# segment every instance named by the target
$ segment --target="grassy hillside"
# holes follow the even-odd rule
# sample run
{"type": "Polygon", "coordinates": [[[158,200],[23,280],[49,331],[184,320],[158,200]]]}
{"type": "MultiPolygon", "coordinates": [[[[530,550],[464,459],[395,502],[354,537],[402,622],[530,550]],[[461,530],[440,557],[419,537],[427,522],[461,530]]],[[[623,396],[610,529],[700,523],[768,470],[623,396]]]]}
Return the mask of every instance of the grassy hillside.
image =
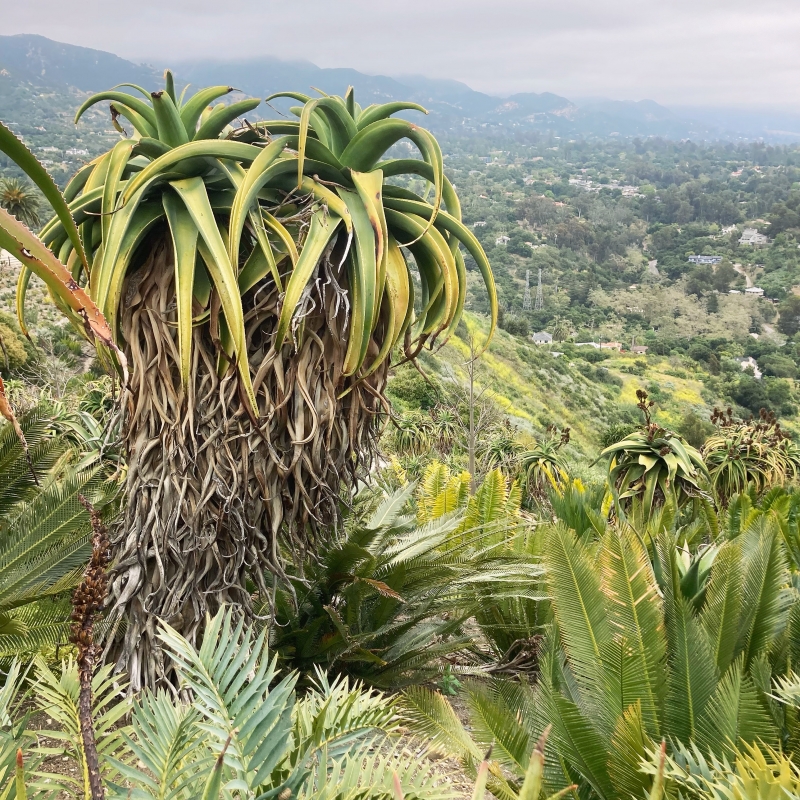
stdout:
{"type": "MultiPolygon", "coordinates": [[[[738,364],[731,361],[727,372],[716,376],[688,356],[605,351],[570,344],[536,345],[528,339],[499,330],[486,352],[479,360],[476,371],[476,391],[485,391],[518,429],[521,438],[541,438],[549,425],[571,428],[570,456],[580,460],[596,457],[605,436],[615,428],[637,424],[641,418],[636,405],[636,391],[644,388],[655,402],[655,419],[667,427],[684,433],[696,441],[710,431],[709,419],[714,407],[728,405],[727,393],[731,384],[744,380],[758,384],[755,378],[742,372],[738,364]]],[[[466,385],[470,335],[478,343],[483,341],[487,327],[486,318],[467,313],[465,322],[448,344],[433,354],[425,352],[420,363],[425,373],[446,383],[454,380],[466,385]]],[[[401,398],[393,398],[401,411],[412,406],[401,398]]],[[[790,430],[798,430],[792,418],[783,423],[790,430]]],[[[743,407],[738,410],[745,416],[749,411],[743,407]]]]}

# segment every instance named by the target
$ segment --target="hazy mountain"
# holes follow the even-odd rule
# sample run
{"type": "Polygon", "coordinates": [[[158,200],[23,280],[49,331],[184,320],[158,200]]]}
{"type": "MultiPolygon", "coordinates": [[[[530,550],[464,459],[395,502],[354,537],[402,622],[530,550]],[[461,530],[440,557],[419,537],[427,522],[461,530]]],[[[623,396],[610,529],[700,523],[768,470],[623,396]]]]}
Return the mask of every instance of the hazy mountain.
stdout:
{"type": "MultiPolygon", "coordinates": [[[[672,138],[765,138],[778,141],[800,139],[800,117],[694,109],[670,110],[650,100],[628,102],[597,98],[571,100],[551,93],[519,93],[505,98],[479,93],[460,81],[431,79],[417,74],[394,77],[365,74],[352,69],[323,69],[307,61],[284,61],[269,57],[240,61],[201,61],[153,66],[135,64],[110,53],[61,43],[34,35],[0,36],[0,111],[7,120],[32,106],[32,98],[46,97],[48,92],[60,91],[64,102],[73,95],[108,88],[119,83],[137,83],[151,90],[161,86],[163,65],[174,69],[178,82],[188,82],[195,86],[221,84],[233,86],[250,95],[263,97],[287,89],[314,94],[312,86],[327,93],[342,94],[351,84],[361,105],[392,100],[409,100],[425,106],[431,113],[424,123],[435,130],[468,131],[490,127],[505,130],[542,130],[569,137],[647,136],[654,135],[672,138]]],[[[278,100],[274,105],[285,114],[296,101],[278,100]]],[[[419,119],[417,112],[408,112],[408,118],[419,119]]],[[[274,112],[265,109],[262,113],[272,117],[274,112]]]]}
{"type": "Polygon", "coordinates": [[[5,70],[10,76],[35,84],[52,87],[71,86],[83,91],[95,91],[125,82],[146,84],[154,87],[160,78],[160,73],[152,67],[138,65],[107,52],[80,47],[53,41],[42,36],[26,35],[0,36],[0,70],[5,70]]]}

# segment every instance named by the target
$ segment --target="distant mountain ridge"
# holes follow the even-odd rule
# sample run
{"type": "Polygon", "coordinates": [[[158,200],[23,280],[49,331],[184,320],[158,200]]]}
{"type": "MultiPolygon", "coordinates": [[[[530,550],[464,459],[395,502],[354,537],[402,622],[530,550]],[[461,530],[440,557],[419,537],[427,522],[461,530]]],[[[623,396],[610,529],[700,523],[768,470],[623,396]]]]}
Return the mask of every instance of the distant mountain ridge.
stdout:
{"type": "MultiPolygon", "coordinates": [[[[510,130],[544,130],[563,137],[660,136],[671,138],[726,138],[771,136],[777,140],[795,135],[789,131],[800,131],[800,117],[781,123],[782,130],[769,131],[777,126],[772,121],[745,114],[718,115],[722,124],[715,124],[714,112],[700,114],[701,122],[676,113],[651,100],[635,102],[601,99],[571,100],[552,93],[520,93],[502,98],[479,92],[458,81],[427,78],[416,74],[394,77],[367,74],[348,68],[323,69],[307,61],[286,61],[265,57],[240,61],[188,61],[170,65],[179,81],[199,85],[229,84],[249,95],[264,97],[281,90],[309,91],[314,87],[328,93],[341,94],[352,84],[361,106],[391,100],[410,100],[426,107],[430,113],[425,124],[433,129],[467,133],[489,127],[510,130]]],[[[136,83],[152,90],[161,87],[162,69],[133,63],[110,53],[58,42],[36,35],[0,36],[0,79],[0,93],[7,80],[45,89],[71,87],[82,92],[103,90],[119,83],[136,83]]],[[[284,114],[292,103],[279,101],[275,104],[284,114]]],[[[420,119],[414,111],[407,117],[420,119]]]]}

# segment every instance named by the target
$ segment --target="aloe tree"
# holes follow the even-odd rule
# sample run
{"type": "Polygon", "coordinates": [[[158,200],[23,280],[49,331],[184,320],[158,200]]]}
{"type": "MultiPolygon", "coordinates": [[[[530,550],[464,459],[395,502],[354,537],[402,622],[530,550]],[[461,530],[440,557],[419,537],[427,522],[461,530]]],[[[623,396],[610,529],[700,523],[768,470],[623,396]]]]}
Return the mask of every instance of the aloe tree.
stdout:
{"type": "Polygon", "coordinates": [[[128,669],[134,688],[157,682],[165,673],[154,621],[161,618],[194,642],[207,612],[225,602],[249,609],[248,577],[266,594],[264,571],[282,576],[281,544],[287,542],[297,559],[313,546],[315,532],[335,519],[340,483],[351,485],[370,463],[386,403],[384,392],[389,361],[396,348],[412,360],[426,344],[447,338],[460,319],[467,293],[463,245],[483,273],[495,326],[496,294],[489,264],[477,240],[462,223],[458,199],[444,172],[440,146],[429,132],[392,114],[421,107],[407,102],[359,107],[350,89],[344,98],[287,93],[298,102],[295,120],[230,125],[260,104],[256,98],[209,106],[234,91],[225,85],[178,95],[168,71],[164,90],[151,93],[137,86],[94,94],[79,108],[76,122],[89,107],[106,100],[121,138],[110,151],[78,171],[61,196],[24,146],[7,129],[0,129],[0,147],[25,168],[53,205],[57,215],[41,230],[41,242],[8,215],[0,215],[0,243],[24,262],[17,293],[21,318],[30,273],[44,277],[59,308],[97,343],[100,358],[119,373],[125,384],[128,504],[124,523],[115,541],[116,571],[110,587],[114,614],[129,618],[117,665],[128,669]],[[431,184],[430,200],[391,184],[389,180],[409,173],[431,184]],[[405,138],[418,147],[422,159],[384,159],[386,151],[405,138]],[[417,285],[406,263],[412,255],[420,277],[417,285]]]}
{"type": "Polygon", "coordinates": [[[643,517],[648,518],[652,511],[673,495],[680,505],[692,498],[705,497],[702,487],[704,479],[708,481],[708,471],[699,452],[675,433],[664,428],[652,420],[650,410],[654,403],[641,388],[637,392],[638,406],[646,418],[642,426],[602,451],[600,458],[608,457],[608,483],[614,497],[617,513],[623,516],[634,500],[641,503],[643,517]]]}
{"type": "Polygon", "coordinates": [[[721,504],[726,505],[732,496],[752,488],[756,494],[761,494],[771,487],[794,482],[800,473],[800,450],[782,429],[774,414],[763,409],[757,420],[739,420],[733,416],[730,409],[725,411],[714,408],[712,419],[716,426],[716,432],[709,437],[703,447],[703,457],[708,467],[714,492],[721,504]]]}

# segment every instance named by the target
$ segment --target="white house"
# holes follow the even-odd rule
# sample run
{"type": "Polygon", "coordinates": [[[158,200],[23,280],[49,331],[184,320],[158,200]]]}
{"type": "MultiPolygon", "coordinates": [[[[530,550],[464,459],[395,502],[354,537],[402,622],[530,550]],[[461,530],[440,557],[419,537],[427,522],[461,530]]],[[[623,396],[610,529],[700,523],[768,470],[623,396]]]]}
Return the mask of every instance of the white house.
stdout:
{"type": "Polygon", "coordinates": [[[759,380],[762,376],[762,373],[758,366],[757,361],[752,357],[738,357],[733,359],[740,364],[742,371],[752,368],[754,377],[759,380]]]}
{"type": "Polygon", "coordinates": [[[768,242],[768,237],[759,233],[755,228],[745,228],[739,240],[739,244],[756,247],[765,246],[768,242]]]}
{"type": "Polygon", "coordinates": [[[764,295],[764,289],[756,286],[752,286],[745,289],[745,294],[750,296],[763,297],[764,295]]]}
{"type": "Polygon", "coordinates": [[[541,331],[543,332],[537,332],[531,335],[531,338],[535,344],[541,345],[542,344],[552,344],[553,338],[551,334],[547,332],[541,331]]]}
{"type": "Polygon", "coordinates": [[[506,246],[509,241],[510,241],[510,237],[504,234],[496,238],[495,242],[497,246],[506,246]]]}
{"type": "Polygon", "coordinates": [[[696,264],[714,265],[719,264],[722,260],[722,256],[708,255],[690,255],[687,260],[691,263],[696,264]]]}

